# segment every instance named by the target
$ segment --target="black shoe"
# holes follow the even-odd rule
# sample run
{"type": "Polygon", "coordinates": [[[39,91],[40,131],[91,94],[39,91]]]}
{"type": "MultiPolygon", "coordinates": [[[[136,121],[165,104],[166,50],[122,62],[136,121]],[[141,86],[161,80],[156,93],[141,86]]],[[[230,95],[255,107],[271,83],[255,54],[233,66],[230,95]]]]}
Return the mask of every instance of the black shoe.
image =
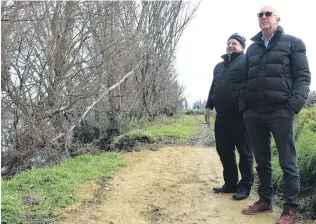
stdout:
{"type": "Polygon", "coordinates": [[[216,193],[236,193],[236,188],[229,188],[225,185],[221,186],[223,187],[217,187],[213,188],[213,191],[216,193]]]}
{"type": "Polygon", "coordinates": [[[243,200],[247,198],[249,195],[250,193],[251,192],[243,189],[237,189],[236,194],[233,195],[233,199],[238,200],[243,200]]]}

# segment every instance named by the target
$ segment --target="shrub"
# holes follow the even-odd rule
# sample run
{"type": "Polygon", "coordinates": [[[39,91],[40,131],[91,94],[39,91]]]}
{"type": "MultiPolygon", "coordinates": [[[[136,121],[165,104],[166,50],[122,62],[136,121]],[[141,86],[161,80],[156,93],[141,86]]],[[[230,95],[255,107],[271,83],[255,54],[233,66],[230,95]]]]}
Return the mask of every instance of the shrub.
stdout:
{"type": "Polygon", "coordinates": [[[204,115],[205,110],[203,109],[188,109],[190,110],[186,110],[185,109],[184,114],[189,115],[204,115]]]}

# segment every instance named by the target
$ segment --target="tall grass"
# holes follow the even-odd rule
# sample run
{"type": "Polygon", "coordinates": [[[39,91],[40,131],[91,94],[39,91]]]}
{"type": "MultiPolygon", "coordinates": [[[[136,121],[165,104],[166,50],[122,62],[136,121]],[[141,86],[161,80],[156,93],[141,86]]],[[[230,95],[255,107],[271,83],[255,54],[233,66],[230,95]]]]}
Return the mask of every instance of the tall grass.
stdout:
{"type": "MultiPolygon", "coordinates": [[[[309,108],[305,108],[296,116],[295,121],[295,130],[294,134],[297,153],[297,159],[298,165],[300,172],[301,183],[306,186],[311,186],[316,187],[316,106],[314,106],[309,108]]],[[[276,154],[275,144],[272,144],[272,156],[273,176],[273,180],[276,187],[281,188],[283,187],[283,172],[279,166],[278,157],[277,152],[276,154]]]]}
{"type": "Polygon", "coordinates": [[[300,175],[301,181],[304,185],[316,187],[316,132],[314,132],[308,129],[304,129],[306,130],[303,130],[297,142],[296,141],[298,160],[298,166],[300,170],[300,175]]]}

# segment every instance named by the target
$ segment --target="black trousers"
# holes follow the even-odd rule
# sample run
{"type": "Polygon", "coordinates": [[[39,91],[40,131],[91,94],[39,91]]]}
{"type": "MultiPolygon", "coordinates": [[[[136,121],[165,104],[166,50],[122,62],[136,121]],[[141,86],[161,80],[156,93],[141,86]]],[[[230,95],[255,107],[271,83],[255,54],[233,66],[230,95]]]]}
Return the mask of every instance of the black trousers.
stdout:
{"type": "Polygon", "coordinates": [[[242,188],[245,190],[250,191],[252,185],[254,181],[253,170],[253,153],[244,122],[242,115],[240,114],[233,116],[225,116],[217,115],[215,122],[215,132],[216,148],[221,161],[223,166],[223,173],[225,184],[229,189],[242,188]],[[238,183],[238,170],[236,160],[235,147],[239,153],[240,160],[239,161],[239,170],[241,175],[241,179],[238,183]]]}
{"type": "Polygon", "coordinates": [[[266,201],[271,201],[273,192],[272,177],[271,154],[271,134],[273,135],[279,156],[279,162],[284,174],[284,198],[285,200],[284,207],[297,209],[300,189],[299,171],[297,165],[293,131],[294,127],[294,113],[287,108],[285,108],[272,112],[266,113],[260,112],[256,112],[250,109],[244,112],[243,115],[250,138],[253,146],[257,167],[256,167],[260,182],[259,185],[258,192],[261,200],[266,201]]]}

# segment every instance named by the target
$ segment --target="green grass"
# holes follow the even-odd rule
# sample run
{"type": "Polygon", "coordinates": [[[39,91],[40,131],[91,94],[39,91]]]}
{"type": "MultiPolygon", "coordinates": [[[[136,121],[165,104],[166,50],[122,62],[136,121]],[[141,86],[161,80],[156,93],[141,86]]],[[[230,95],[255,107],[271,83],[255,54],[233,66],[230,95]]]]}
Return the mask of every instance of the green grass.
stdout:
{"type": "MultiPolygon", "coordinates": [[[[135,129],[125,134],[131,136],[149,136],[157,142],[163,144],[173,143],[180,144],[184,144],[188,143],[188,138],[189,136],[197,134],[202,124],[204,119],[202,115],[196,116],[183,115],[178,117],[167,117],[165,116],[157,118],[154,122],[150,123],[146,123],[143,128],[139,129],[135,129]]],[[[123,136],[119,136],[115,141],[119,141],[123,136]]]]}
{"type": "Polygon", "coordinates": [[[109,177],[110,171],[116,170],[123,165],[123,161],[119,153],[105,153],[97,156],[85,155],[79,156],[64,163],[48,168],[40,168],[19,174],[9,180],[3,180],[1,184],[2,190],[2,200],[1,215],[2,223],[36,223],[36,221],[51,221],[58,210],[76,202],[77,198],[75,192],[76,187],[85,182],[92,180],[97,181],[109,177]],[[25,204],[25,200],[31,201],[36,202],[30,205],[25,204]]]}

